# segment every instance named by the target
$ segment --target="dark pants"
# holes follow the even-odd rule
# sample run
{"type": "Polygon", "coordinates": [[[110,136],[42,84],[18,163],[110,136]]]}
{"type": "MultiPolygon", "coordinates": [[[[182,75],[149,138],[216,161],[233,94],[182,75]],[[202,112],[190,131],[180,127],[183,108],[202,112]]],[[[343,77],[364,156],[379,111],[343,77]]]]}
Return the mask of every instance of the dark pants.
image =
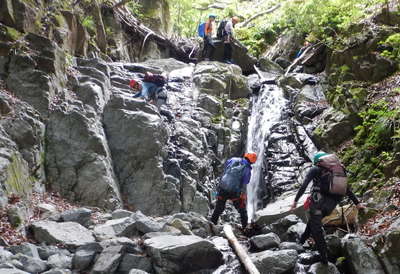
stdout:
{"type": "Polygon", "coordinates": [[[215,50],[215,46],[212,38],[208,36],[205,36],[204,39],[204,46],[203,50],[202,55],[203,58],[207,58],[211,59],[213,56],[215,50]]]}
{"type": "Polygon", "coordinates": [[[322,225],[322,219],[326,216],[330,215],[336,206],[338,201],[328,197],[322,196],[319,200],[318,197],[319,193],[313,193],[313,199],[310,206],[310,217],[307,223],[306,228],[300,239],[300,243],[303,244],[311,235],[315,241],[316,247],[321,257],[321,262],[327,263],[327,248],[325,239],[323,234],[322,225]]]}
{"type": "Polygon", "coordinates": [[[211,220],[214,224],[218,223],[219,216],[222,214],[225,209],[227,199],[228,200],[232,200],[234,206],[239,213],[240,215],[242,227],[245,228],[247,225],[247,219],[248,221],[246,206],[246,202],[245,200],[241,200],[239,196],[237,194],[233,194],[225,192],[221,190],[218,194],[217,199],[216,206],[212,215],[211,220]]]}
{"type": "Polygon", "coordinates": [[[224,43],[224,61],[228,61],[231,62],[232,60],[232,47],[231,43],[224,43]]]}

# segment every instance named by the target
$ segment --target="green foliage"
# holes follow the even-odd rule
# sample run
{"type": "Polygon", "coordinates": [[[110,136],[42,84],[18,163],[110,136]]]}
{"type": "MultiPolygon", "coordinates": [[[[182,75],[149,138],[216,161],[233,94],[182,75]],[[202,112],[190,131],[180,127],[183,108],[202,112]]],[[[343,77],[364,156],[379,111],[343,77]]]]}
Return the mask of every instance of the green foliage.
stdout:
{"type": "Polygon", "coordinates": [[[390,166],[397,163],[397,154],[396,143],[398,139],[400,130],[400,109],[392,109],[384,99],[372,104],[364,111],[360,113],[363,123],[355,128],[356,134],[353,145],[348,147],[343,151],[342,158],[351,175],[350,182],[354,184],[356,191],[362,193],[372,187],[379,187],[385,184],[385,181],[396,172],[394,168],[390,168],[390,166]]]}
{"type": "Polygon", "coordinates": [[[400,33],[397,33],[390,36],[384,41],[379,44],[381,44],[391,49],[387,49],[385,50],[380,54],[395,61],[400,62],[400,33]]]}
{"type": "Polygon", "coordinates": [[[8,197],[12,194],[16,195],[24,199],[29,199],[32,192],[31,178],[27,175],[28,171],[24,165],[21,158],[17,155],[15,153],[12,157],[11,162],[7,170],[7,179],[5,183],[5,187],[8,197]]]}
{"type": "Polygon", "coordinates": [[[96,29],[96,26],[94,21],[93,16],[89,15],[91,16],[85,16],[82,21],[83,22],[81,22],[83,26],[87,28],[89,32],[94,33],[95,33],[96,29]]]}
{"type": "Polygon", "coordinates": [[[132,13],[136,17],[140,19],[143,19],[144,15],[143,14],[141,4],[136,1],[131,1],[127,3],[127,7],[132,13]]]}

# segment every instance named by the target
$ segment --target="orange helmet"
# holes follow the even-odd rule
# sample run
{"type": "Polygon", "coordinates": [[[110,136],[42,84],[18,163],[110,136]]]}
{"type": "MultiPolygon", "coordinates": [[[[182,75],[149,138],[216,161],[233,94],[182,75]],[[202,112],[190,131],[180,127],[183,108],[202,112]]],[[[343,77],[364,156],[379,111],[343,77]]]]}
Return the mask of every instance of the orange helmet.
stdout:
{"type": "Polygon", "coordinates": [[[252,164],[256,162],[257,158],[257,154],[255,153],[246,153],[244,154],[244,158],[246,158],[251,164],[252,162],[252,164]]]}
{"type": "Polygon", "coordinates": [[[139,85],[140,85],[138,81],[134,80],[130,80],[129,85],[132,89],[139,89],[139,85]]]}
{"type": "Polygon", "coordinates": [[[232,17],[232,22],[235,24],[239,22],[240,21],[239,17],[235,16],[232,17]]]}

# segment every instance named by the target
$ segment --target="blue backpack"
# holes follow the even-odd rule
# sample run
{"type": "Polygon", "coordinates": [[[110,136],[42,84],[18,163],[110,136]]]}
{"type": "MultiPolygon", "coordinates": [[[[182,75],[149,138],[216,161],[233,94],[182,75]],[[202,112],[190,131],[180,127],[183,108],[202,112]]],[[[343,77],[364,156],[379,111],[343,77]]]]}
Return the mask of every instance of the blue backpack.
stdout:
{"type": "Polygon", "coordinates": [[[247,165],[243,163],[242,162],[242,158],[232,158],[232,162],[226,169],[220,181],[219,186],[221,189],[227,192],[237,194],[241,192],[242,184],[242,178],[247,165]]]}
{"type": "Polygon", "coordinates": [[[205,30],[206,24],[205,22],[200,24],[199,23],[198,30],[198,35],[203,38],[205,37],[205,30]]]}

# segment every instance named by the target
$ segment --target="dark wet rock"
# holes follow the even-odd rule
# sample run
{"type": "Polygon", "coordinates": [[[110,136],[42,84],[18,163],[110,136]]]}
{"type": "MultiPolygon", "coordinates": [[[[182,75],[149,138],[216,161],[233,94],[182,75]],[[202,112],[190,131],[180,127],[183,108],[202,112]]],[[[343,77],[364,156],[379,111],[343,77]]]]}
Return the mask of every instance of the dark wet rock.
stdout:
{"type": "Polygon", "coordinates": [[[201,94],[199,97],[198,102],[198,106],[204,109],[209,112],[213,115],[217,115],[221,112],[221,108],[222,106],[221,102],[212,96],[210,96],[206,94],[201,94]]]}
{"type": "Polygon", "coordinates": [[[297,225],[298,223],[302,223],[301,219],[297,217],[298,216],[291,214],[293,215],[289,215],[275,222],[271,225],[272,230],[283,240],[286,240],[288,237],[289,232],[289,228],[293,226],[293,225],[297,225]]]}
{"type": "Polygon", "coordinates": [[[61,244],[65,246],[75,248],[88,243],[96,241],[95,240],[91,232],[84,227],[77,223],[70,222],[58,223],[50,221],[40,221],[32,224],[32,228],[34,237],[39,243],[56,244],[61,244]]]}
{"type": "Polygon", "coordinates": [[[269,273],[274,274],[285,273],[291,271],[295,266],[298,255],[295,250],[288,250],[272,251],[268,250],[262,252],[251,254],[250,256],[253,262],[257,268],[261,273],[269,273]]]}
{"type": "Polygon", "coordinates": [[[269,233],[269,234],[253,236],[254,237],[250,238],[250,242],[252,247],[257,250],[265,250],[278,247],[280,243],[280,240],[278,236],[274,233],[269,233]]]}
{"type": "Polygon", "coordinates": [[[118,273],[125,274],[129,274],[132,269],[136,269],[151,273],[152,271],[152,263],[151,258],[143,255],[133,254],[126,253],[123,257],[117,270],[118,273]]]}
{"type": "Polygon", "coordinates": [[[314,252],[309,252],[300,254],[298,258],[300,263],[306,265],[311,265],[320,261],[320,255],[316,251],[314,252]]]}
{"type": "Polygon", "coordinates": [[[335,235],[331,234],[325,237],[327,245],[328,252],[328,256],[332,258],[336,258],[340,257],[343,253],[343,251],[341,243],[341,238],[335,235]]]}
{"type": "Polygon", "coordinates": [[[355,273],[362,273],[381,274],[385,273],[383,268],[379,261],[377,256],[372,249],[365,244],[361,239],[353,235],[348,235],[341,241],[344,247],[346,258],[347,258],[352,272],[355,273]]]}
{"type": "Polygon", "coordinates": [[[294,242],[300,239],[301,236],[304,232],[306,228],[306,224],[302,223],[304,222],[300,222],[298,223],[293,225],[289,227],[289,228],[287,231],[287,239],[290,241],[294,242]]]}
{"type": "Polygon", "coordinates": [[[92,210],[85,208],[76,208],[78,209],[73,209],[65,211],[61,214],[61,219],[65,222],[76,222],[86,227],[88,227],[90,223],[91,213],[92,215],[92,210]]]}
{"type": "Polygon", "coordinates": [[[139,269],[131,269],[129,273],[130,274],[147,274],[150,273],[139,269]]]}
{"type": "Polygon", "coordinates": [[[198,271],[202,269],[211,269],[217,267],[223,263],[222,254],[214,245],[214,244],[197,236],[160,236],[145,240],[146,251],[151,256],[154,263],[154,268],[157,273],[173,273],[198,271]]]}

